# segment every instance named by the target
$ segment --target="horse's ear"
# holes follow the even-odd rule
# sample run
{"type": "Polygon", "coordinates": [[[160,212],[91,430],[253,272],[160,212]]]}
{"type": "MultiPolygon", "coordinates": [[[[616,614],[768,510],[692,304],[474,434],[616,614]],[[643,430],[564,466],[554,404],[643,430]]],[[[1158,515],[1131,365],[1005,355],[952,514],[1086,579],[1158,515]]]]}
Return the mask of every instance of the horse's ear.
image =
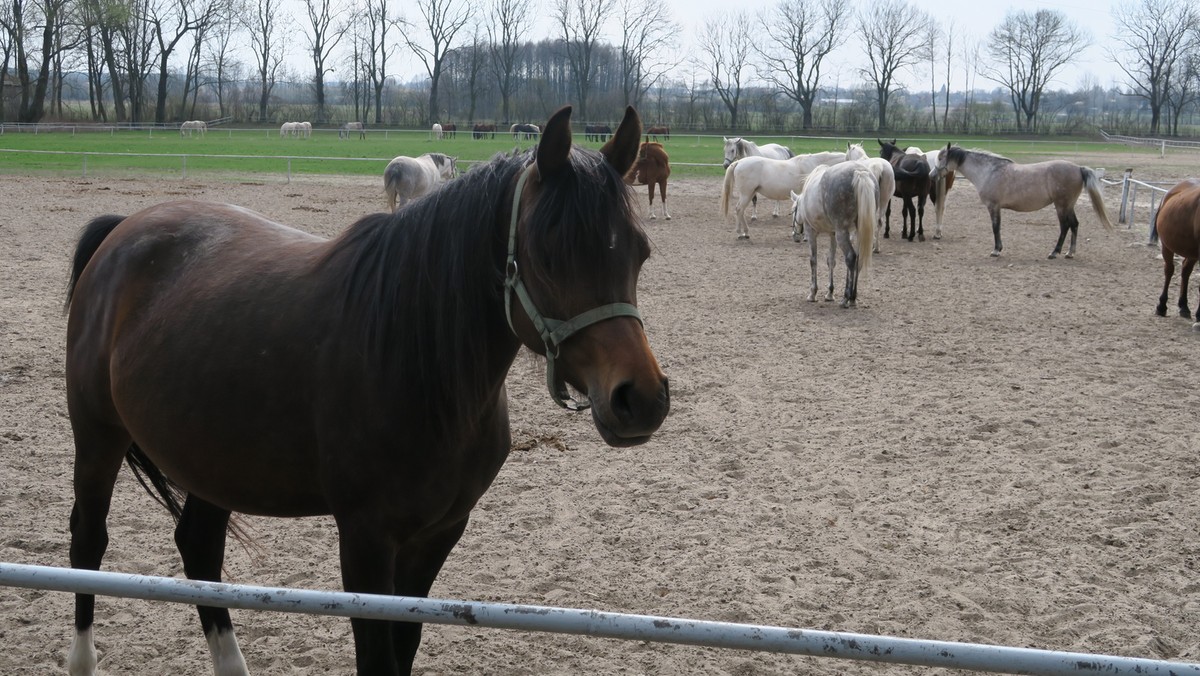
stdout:
{"type": "Polygon", "coordinates": [[[898,139],[895,139],[895,138],[890,142],[892,146],[897,146],[898,139]]]}
{"type": "Polygon", "coordinates": [[[948,151],[951,149],[952,143],[950,142],[948,142],[946,148],[947,152],[948,151]]]}
{"type": "Polygon", "coordinates": [[[536,152],[536,162],[539,178],[543,180],[563,170],[568,165],[572,141],[570,122],[572,107],[568,105],[562,107],[551,116],[544,128],[536,152]]]}
{"type": "Polygon", "coordinates": [[[881,148],[885,146],[885,144],[882,140],[877,138],[877,141],[879,145],[881,148]]]}
{"type": "Polygon", "coordinates": [[[600,151],[621,176],[625,176],[636,160],[640,147],[640,139],[642,135],[642,125],[638,113],[632,106],[628,106],[622,121],[613,135],[600,151]]]}

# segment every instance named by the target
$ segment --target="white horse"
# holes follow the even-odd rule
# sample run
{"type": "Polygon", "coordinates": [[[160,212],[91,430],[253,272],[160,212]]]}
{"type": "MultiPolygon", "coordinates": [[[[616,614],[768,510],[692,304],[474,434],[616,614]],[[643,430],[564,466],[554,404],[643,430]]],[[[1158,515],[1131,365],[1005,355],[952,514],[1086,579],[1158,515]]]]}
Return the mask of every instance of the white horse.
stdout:
{"type": "Polygon", "coordinates": [[[284,122],[280,128],[280,137],[291,136],[295,136],[298,131],[298,123],[294,122],[284,122]]]}
{"type": "Polygon", "coordinates": [[[360,139],[365,139],[366,135],[364,124],[360,121],[352,121],[344,124],[339,130],[339,139],[348,139],[352,133],[357,133],[360,139]]]}
{"type": "MultiPolygon", "coordinates": [[[[729,138],[723,137],[724,145],[724,167],[728,168],[733,162],[745,157],[765,157],[773,159],[788,159],[795,156],[791,149],[783,145],[772,143],[760,146],[749,140],[739,137],[729,138]]],[[[757,196],[752,201],[753,206],[751,220],[757,220],[757,196]]],[[[772,217],[779,217],[779,200],[774,207],[772,217]]]]}
{"type": "Polygon", "coordinates": [[[861,272],[868,267],[871,257],[878,210],[879,185],[873,173],[861,162],[846,162],[838,165],[817,167],[807,177],[801,194],[789,193],[793,206],[793,222],[802,222],[809,231],[811,283],[808,301],[815,301],[817,289],[817,241],[820,234],[829,234],[828,268],[829,274],[826,301],[832,301],[834,284],[833,277],[837,247],[841,247],[847,268],[842,307],[847,308],[856,306],[858,280],[861,272]],[[852,230],[856,236],[851,238],[852,230]]]}
{"type": "Polygon", "coordinates": [[[823,152],[806,155],[794,156],[789,159],[780,160],[757,156],[744,157],[730,164],[726,170],[721,197],[722,214],[728,216],[730,197],[736,189],[737,199],[734,207],[738,239],[749,239],[748,226],[744,211],[758,196],[779,201],[788,200],[790,193],[800,187],[809,173],[818,166],[837,164],[846,160],[846,152],[823,152]]]}
{"type": "Polygon", "coordinates": [[[303,138],[307,138],[311,137],[312,131],[312,123],[307,121],[297,122],[297,134],[303,138]]]}
{"type": "Polygon", "coordinates": [[[200,120],[195,120],[193,121],[186,121],[181,123],[180,130],[181,137],[186,136],[190,137],[194,134],[198,134],[202,136],[207,132],[207,122],[200,120]]]}
{"type": "Polygon", "coordinates": [[[442,126],[438,123],[434,123],[432,126],[432,134],[435,140],[439,140],[443,139],[443,131],[442,126]]]}
{"type": "Polygon", "coordinates": [[[457,175],[456,158],[439,153],[427,153],[415,158],[404,156],[397,156],[387,165],[384,175],[384,186],[388,201],[389,210],[394,211],[409,201],[430,192],[443,183],[457,175]]]}
{"type": "Polygon", "coordinates": [[[893,166],[889,161],[879,157],[869,158],[858,161],[875,176],[879,188],[877,204],[876,230],[874,239],[873,252],[879,253],[879,243],[886,225],[884,205],[888,204],[895,191],[896,180],[893,166]]]}

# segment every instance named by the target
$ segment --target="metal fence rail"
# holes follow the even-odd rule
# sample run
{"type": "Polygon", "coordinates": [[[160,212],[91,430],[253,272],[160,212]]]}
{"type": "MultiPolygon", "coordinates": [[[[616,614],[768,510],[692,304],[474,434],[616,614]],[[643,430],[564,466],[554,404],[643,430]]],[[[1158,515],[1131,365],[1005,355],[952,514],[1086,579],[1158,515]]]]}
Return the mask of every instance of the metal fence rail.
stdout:
{"type": "Polygon", "coordinates": [[[250,586],[8,563],[0,563],[0,585],[234,608],[508,629],[724,648],[1003,673],[1061,676],[1084,673],[1200,676],[1200,665],[1158,660],[941,641],[932,641],[859,634],[538,606],[461,601],[250,586]]]}

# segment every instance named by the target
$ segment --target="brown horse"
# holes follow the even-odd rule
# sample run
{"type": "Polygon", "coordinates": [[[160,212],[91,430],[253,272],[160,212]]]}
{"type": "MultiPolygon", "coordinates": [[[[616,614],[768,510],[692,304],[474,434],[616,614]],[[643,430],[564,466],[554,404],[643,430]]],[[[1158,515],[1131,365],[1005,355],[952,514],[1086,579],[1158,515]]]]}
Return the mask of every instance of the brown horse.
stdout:
{"type": "Polygon", "coordinates": [[[650,220],[656,219],[653,203],[655,186],[658,185],[665,220],[671,219],[667,206],[667,181],[671,173],[668,156],[660,143],[652,142],[643,142],[640,148],[637,160],[633,168],[626,177],[626,182],[632,185],[647,185],[649,194],[650,220]]]}
{"type": "MultiPolygon", "coordinates": [[[[1200,179],[1186,179],[1175,186],[1165,195],[1154,220],[1154,227],[1160,242],[1164,266],[1164,284],[1156,310],[1157,315],[1166,316],[1168,293],[1175,266],[1174,257],[1178,255],[1183,258],[1178,305],[1180,317],[1192,319],[1193,315],[1188,307],[1187,289],[1191,273],[1200,255],[1200,179]]],[[[1195,317],[1200,319],[1200,303],[1198,303],[1195,317]]],[[[1192,326],[1200,331],[1200,321],[1192,326]]]]}
{"type": "Polygon", "coordinates": [[[457,127],[455,123],[442,123],[442,130],[445,138],[456,138],[456,133],[457,127]]]}
{"type": "MultiPolygon", "coordinates": [[[[611,141],[598,151],[572,146],[569,106],[552,115],[536,150],[498,157],[395,214],[369,215],[329,242],[237,207],[197,202],[167,202],[126,217],[102,215],[85,228],[75,252],[68,301],[66,374],[68,409],[76,445],[70,555],[73,568],[99,569],[108,540],[106,519],[117,474],[124,461],[177,519],[175,537],[188,578],[219,581],[231,512],[287,517],[332,514],[339,530],[341,574],[347,592],[424,596],[467,525],[469,513],[505,462],[511,442],[504,380],[521,345],[547,357],[547,381],[552,397],[564,407],[590,407],[600,438],[615,447],[642,444],[658,429],[670,409],[667,381],[651,351],[635,305],[638,274],[651,249],[622,178],[636,161],[641,123],[631,106],[611,141]],[[570,398],[567,383],[586,396],[581,403],[570,398]]],[[[422,625],[354,619],[357,672],[364,674],[410,674],[422,625]]],[[[198,608],[218,675],[246,673],[226,609],[198,608]]],[[[75,640],[67,662],[71,674],[95,673],[94,595],[76,594],[75,640]]]]}
{"type": "Polygon", "coordinates": [[[477,139],[490,138],[494,139],[496,127],[494,123],[477,123],[473,125],[472,134],[473,139],[477,139]]]}
{"type": "Polygon", "coordinates": [[[661,138],[668,140],[670,139],[670,131],[669,126],[663,125],[650,126],[646,131],[646,139],[657,141],[661,138]]]}
{"type": "MultiPolygon", "coordinates": [[[[902,152],[894,141],[887,142],[877,139],[881,149],[880,156],[892,164],[895,180],[894,196],[902,199],[902,237],[910,242],[915,238],[924,243],[923,222],[925,204],[934,183],[931,177],[931,168],[922,152],[902,152]],[[912,204],[915,197],[916,205],[912,204]]],[[[890,237],[890,210],[891,200],[889,199],[886,209],[884,238],[890,237]]]]}

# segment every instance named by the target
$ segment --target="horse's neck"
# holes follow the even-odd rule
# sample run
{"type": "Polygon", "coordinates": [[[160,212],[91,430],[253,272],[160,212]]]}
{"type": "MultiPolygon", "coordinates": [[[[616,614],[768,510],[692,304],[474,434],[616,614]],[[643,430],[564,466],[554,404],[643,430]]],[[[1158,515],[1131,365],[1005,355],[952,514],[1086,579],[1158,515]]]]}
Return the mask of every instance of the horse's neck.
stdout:
{"type": "Polygon", "coordinates": [[[965,150],[956,170],[977,186],[984,182],[999,169],[1000,165],[984,155],[970,151],[965,150]]]}

